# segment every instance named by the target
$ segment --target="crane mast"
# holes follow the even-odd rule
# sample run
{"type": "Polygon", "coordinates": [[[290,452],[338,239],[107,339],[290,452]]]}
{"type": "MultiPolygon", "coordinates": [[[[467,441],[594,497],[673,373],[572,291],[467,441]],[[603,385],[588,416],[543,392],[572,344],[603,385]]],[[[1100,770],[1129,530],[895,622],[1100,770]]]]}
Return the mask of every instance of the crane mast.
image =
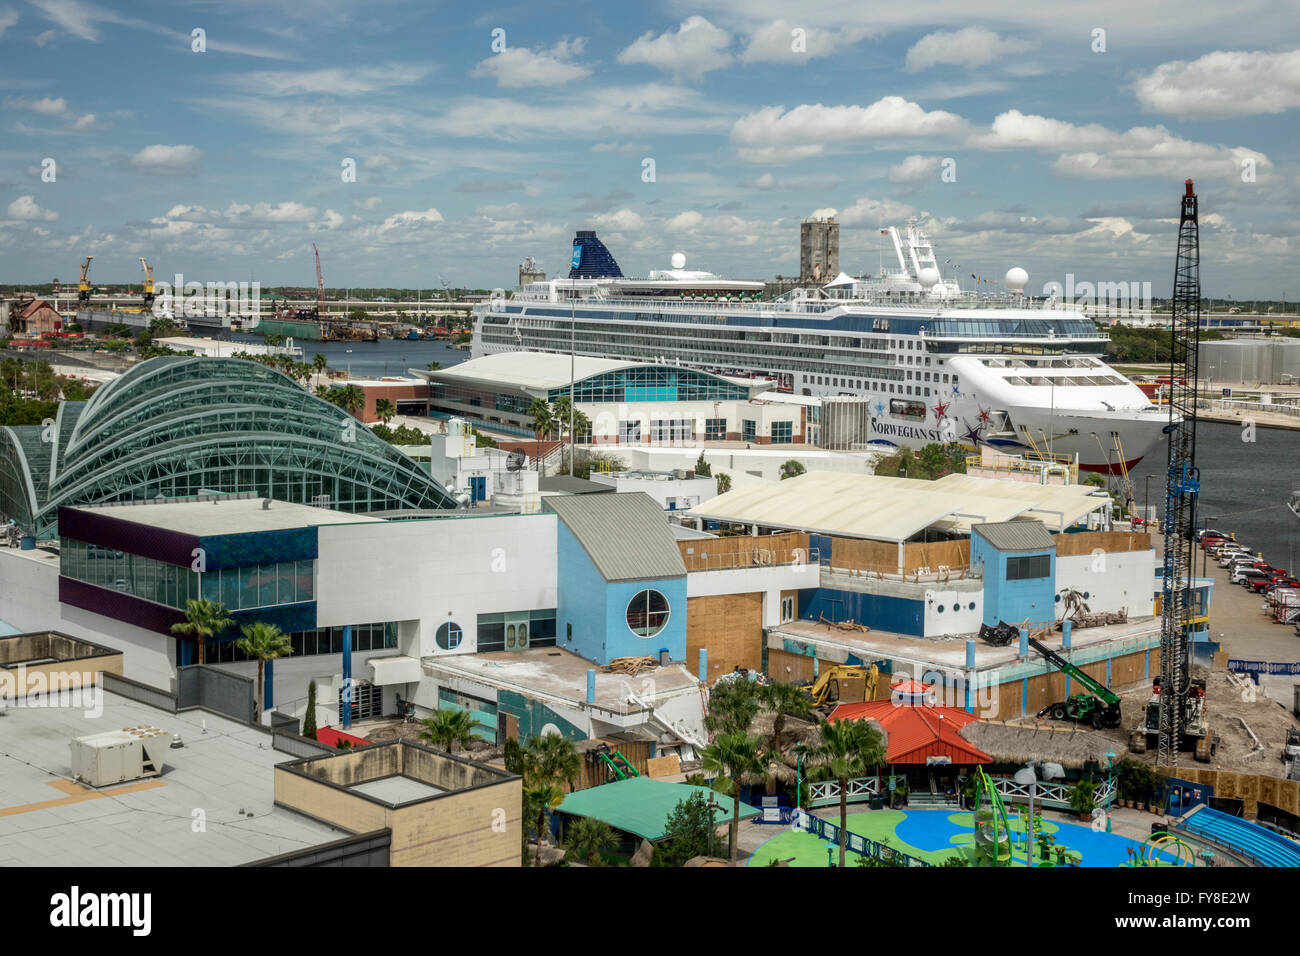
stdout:
{"type": "Polygon", "coordinates": [[[321,268],[318,249],[313,242],[313,248],[315,260],[315,265],[318,287],[318,319],[323,321],[325,317],[325,306],[323,276],[321,268]]]}
{"type": "Polygon", "coordinates": [[[87,256],[81,266],[78,288],[78,308],[89,308],[90,304],[91,291],[91,287],[89,283],[89,274],[90,264],[94,256],[87,256]]]}
{"type": "Polygon", "coordinates": [[[152,266],[150,266],[144,257],[138,257],[144,272],[144,283],[142,289],[143,310],[147,311],[151,310],[155,300],[154,277],[154,271],[152,266]]]}
{"type": "Polygon", "coordinates": [[[1169,396],[1168,453],[1163,525],[1164,539],[1164,575],[1162,604],[1158,750],[1157,765],[1174,767],[1185,729],[1184,699],[1190,688],[1189,621],[1199,476],[1195,463],[1200,299],[1198,205],[1192,179],[1187,179],[1182,200],[1172,304],[1169,396]]]}

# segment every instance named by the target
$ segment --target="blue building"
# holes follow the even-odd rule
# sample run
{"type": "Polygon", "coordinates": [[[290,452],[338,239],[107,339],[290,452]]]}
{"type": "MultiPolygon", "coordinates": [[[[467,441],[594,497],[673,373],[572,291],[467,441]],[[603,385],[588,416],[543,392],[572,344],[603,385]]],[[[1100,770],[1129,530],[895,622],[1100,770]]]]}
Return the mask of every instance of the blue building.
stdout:
{"type": "Polygon", "coordinates": [[[1055,620],[1055,579],[1056,543],[1041,522],[1034,520],[1015,520],[1004,522],[972,525],[970,562],[972,567],[982,566],[984,583],[983,606],[983,623],[992,626],[1002,621],[1038,623],[1055,620]]]}
{"type": "Polygon", "coordinates": [[[682,661],[686,655],[687,598],[686,569],[661,507],[648,494],[628,493],[547,497],[543,506],[558,516],[556,645],[604,666],[613,658],[646,655],[660,657],[666,650],[669,660],[682,661]]]}

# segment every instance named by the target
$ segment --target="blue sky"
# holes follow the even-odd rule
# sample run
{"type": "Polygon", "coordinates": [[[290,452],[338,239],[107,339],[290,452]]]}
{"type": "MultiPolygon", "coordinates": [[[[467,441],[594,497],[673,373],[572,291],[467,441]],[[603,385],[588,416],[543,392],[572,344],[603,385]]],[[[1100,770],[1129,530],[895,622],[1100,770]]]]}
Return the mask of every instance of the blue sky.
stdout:
{"type": "Polygon", "coordinates": [[[746,0],[478,5],[350,0],[94,3],[81,0],[0,0],[0,282],[74,278],[81,257],[93,253],[99,281],[137,281],[141,254],[166,278],[312,284],[312,242],[317,243],[329,286],[514,286],[520,259],[533,255],[550,274],[566,265],[573,230],[595,227],[629,275],[666,266],[673,251],[685,252],[689,266],[752,279],[797,272],[798,219],[834,210],[842,222],[841,266],[854,274],[876,271],[880,228],[917,215],[960,271],[998,278],[1012,265],[1029,269],[1033,292],[1049,281],[1150,281],[1157,296],[1169,292],[1182,179],[1195,177],[1202,200],[1203,285],[1207,294],[1300,298],[1296,253],[1300,240],[1300,4],[1267,0],[1016,4],[946,0],[894,5],[746,0]]]}

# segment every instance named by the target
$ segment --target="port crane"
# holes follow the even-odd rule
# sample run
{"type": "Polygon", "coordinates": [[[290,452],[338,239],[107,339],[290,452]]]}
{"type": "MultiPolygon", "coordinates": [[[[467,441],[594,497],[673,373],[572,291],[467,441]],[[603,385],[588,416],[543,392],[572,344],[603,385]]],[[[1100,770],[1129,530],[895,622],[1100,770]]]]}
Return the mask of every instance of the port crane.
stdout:
{"type": "Polygon", "coordinates": [[[142,289],[142,298],[143,306],[142,311],[151,311],[155,300],[154,281],[154,270],[144,257],[138,257],[144,272],[144,283],[142,289]]]}
{"type": "MultiPolygon", "coordinates": [[[[1164,537],[1160,677],[1158,700],[1157,766],[1177,766],[1178,752],[1187,734],[1187,699],[1194,694],[1191,678],[1188,620],[1192,603],[1191,580],[1200,474],[1195,463],[1200,299],[1198,201],[1192,180],[1187,178],[1182,199],[1171,313],[1171,346],[1168,394],[1169,423],[1163,428],[1168,440],[1166,488],[1162,525],[1164,537]]],[[[1203,747],[1208,750],[1210,740],[1206,729],[1203,747]]]]}
{"type": "Polygon", "coordinates": [[[94,257],[93,255],[86,257],[80,268],[80,276],[78,286],[78,308],[90,308],[91,287],[89,283],[89,274],[90,264],[94,257]]]}
{"type": "Polygon", "coordinates": [[[1070,720],[1089,723],[1094,729],[1118,727],[1122,722],[1120,697],[1104,685],[1037,640],[1030,637],[1029,644],[1052,664],[1090,692],[1071,695],[1064,701],[1053,703],[1038,713],[1039,718],[1046,716],[1056,720],[1070,720]]]}
{"type": "Polygon", "coordinates": [[[313,247],[318,288],[318,317],[322,322],[325,318],[325,304],[323,278],[317,246],[313,242],[313,247]]]}

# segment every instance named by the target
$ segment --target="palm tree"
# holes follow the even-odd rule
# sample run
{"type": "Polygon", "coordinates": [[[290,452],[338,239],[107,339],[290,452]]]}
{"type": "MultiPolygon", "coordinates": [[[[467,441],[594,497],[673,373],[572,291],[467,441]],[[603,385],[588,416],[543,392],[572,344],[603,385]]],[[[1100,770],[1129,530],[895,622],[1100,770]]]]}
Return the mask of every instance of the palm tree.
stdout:
{"type": "Polygon", "coordinates": [[[551,407],[543,398],[535,398],[529,407],[527,414],[531,417],[533,430],[537,441],[537,459],[539,472],[541,469],[541,450],[540,445],[542,438],[555,426],[551,407]]]}
{"type": "Polygon", "coordinates": [[[736,678],[720,681],[710,691],[705,726],[711,731],[726,734],[747,734],[759,710],[756,684],[746,679],[736,678]]]}
{"type": "Polygon", "coordinates": [[[768,743],[768,751],[774,755],[781,754],[781,739],[787,715],[805,719],[812,713],[813,703],[807,692],[796,684],[785,682],[773,682],[758,687],[758,701],[762,708],[773,715],[772,733],[768,743]]]}
{"type": "Polygon", "coordinates": [[[568,433],[571,405],[568,395],[561,395],[552,404],[554,425],[556,432],[562,437],[568,433]]]}
{"type": "Polygon", "coordinates": [[[323,400],[332,402],[331,394],[332,390],[329,386],[322,384],[316,387],[315,392],[315,396],[323,400]]]}
{"type": "Polygon", "coordinates": [[[468,710],[448,709],[437,709],[432,716],[422,721],[426,729],[420,733],[420,739],[432,742],[435,746],[452,754],[456,752],[457,746],[467,746],[473,736],[473,728],[483,725],[474,719],[468,710]]]}
{"type": "Polygon", "coordinates": [[[730,491],[732,487],[732,480],[730,475],[724,472],[720,472],[716,475],[717,489],[719,495],[724,494],[730,491]]]}
{"type": "Polygon", "coordinates": [[[736,852],[740,787],[745,777],[763,772],[761,754],[761,738],[743,733],[724,733],[717,736],[712,743],[699,751],[702,769],[706,772],[722,774],[730,779],[733,802],[733,812],[729,827],[729,857],[735,860],[736,852]]]}
{"type": "Polygon", "coordinates": [[[204,598],[187,600],[186,621],[173,624],[171,628],[172,633],[189,635],[195,638],[197,645],[197,663],[202,664],[204,660],[204,648],[206,639],[217,635],[224,631],[233,621],[227,614],[223,604],[204,598]]]}
{"type": "Polygon", "coordinates": [[[833,723],[823,720],[818,725],[820,741],[811,751],[812,760],[826,768],[838,782],[840,795],[839,866],[844,868],[847,836],[847,792],[849,780],[864,775],[868,770],[881,766],[885,761],[885,745],[881,734],[874,728],[864,722],[849,720],[840,720],[833,723]]]}
{"type": "Polygon", "coordinates": [[[335,399],[336,404],[353,416],[358,416],[365,406],[366,400],[364,391],[356,385],[349,384],[337,389],[338,394],[335,399]]]}
{"type": "Polygon", "coordinates": [[[530,817],[535,810],[537,823],[537,839],[534,866],[540,866],[542,836],[545,831],[547,814],[559,807],[565,796],[564,791],[552,781],[542,780],[532,785],[525,784],[524,795],[525,818],[530,817]]]}
{"type": "Polygon", "coordinates": [[[396,413],[396,409],[392,400],[388,398],[381,398],[376,401],[376,415],[387,427],[396,413]]]}
{"type": "Polygon", "coordinates": [[[265,661],[290,656],[293,652],[289,636],[284,634],[274,625],[258,622],[241,628],[243,636],[235,641],[235,646],[249,656],[255,658],[258,663],[255,708],[255,719],[260,719],[263,695],[265,661]]]}
{"type": "Polygon", "coordinates": [[[313,358],[312,363],[312,367],[317,374],[323,374],[327,367],[327,360],[325,354],[317,352],[313,358]]]}
{"type": "Polygon", "coordinates": [[[576,818],[568,828],[566,848],[589,866],[599,865],[600,855],[603,851],[610,849],[617,843],[613,830],[603,821],[590,818],[576,818]]]}

